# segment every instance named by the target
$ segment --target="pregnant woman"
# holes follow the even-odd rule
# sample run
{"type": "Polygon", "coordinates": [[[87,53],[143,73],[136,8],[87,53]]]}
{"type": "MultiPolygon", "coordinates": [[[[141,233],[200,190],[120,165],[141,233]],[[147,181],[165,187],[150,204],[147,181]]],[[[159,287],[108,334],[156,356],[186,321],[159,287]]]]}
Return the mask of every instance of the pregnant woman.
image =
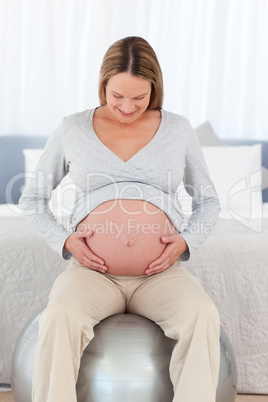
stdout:
{"type": "Polygon", "coordinates": [[[65,118],[48,141],[37,168],[36,177],[29,180],[20,201],[24,213],[48,243],[66,259],[71,259],[68,268],[56,280],[50,293],[48,305],[41,316],[33,379],[33,402],[76,402],[76,385],[81,355],[94,335],[94,326],[110,315],[126,312],[141,315],[152,320],[161,327],[167,336],[177,341],[170,363],[170,375],[174,390],[174,402],[215,402],[219,365],[219,319],[217,309],[196,278],[180,266],[180,261],[186,261],[212,231],[219,213],[219,202],[208,173],[197,137],[186,119],[178,115],[162,110],[163,86],[161,69],[156,54],[147,41],[139,37],[127,37],[115,43],[106,51],[101,68],[99,87],[100,106],[65,118]],[[52,192],[68,172],[76,186],[78,194],[68,229],[60,224],[50,211],[48,204],[52,192]],[[192,198],[192,214],[186,223],[178,197],[178,188],[182,181],[192,198]]]}

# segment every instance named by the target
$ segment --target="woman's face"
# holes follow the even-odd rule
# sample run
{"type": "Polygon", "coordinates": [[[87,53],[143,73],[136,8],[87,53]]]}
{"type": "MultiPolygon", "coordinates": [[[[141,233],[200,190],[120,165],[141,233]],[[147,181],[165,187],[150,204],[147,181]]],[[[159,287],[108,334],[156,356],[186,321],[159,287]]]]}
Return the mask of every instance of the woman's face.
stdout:
{"type": "Polygon", "coordinates": [[[147,109],[150,101],[151,91],[151,85],[150,81],[140,77],[134,76],[127,72],[126,72],[113,75],[109,80],[106,87],[106,98],[108,109],[117,120],[122,123],[132,123],[138,119],[147,109]]]}

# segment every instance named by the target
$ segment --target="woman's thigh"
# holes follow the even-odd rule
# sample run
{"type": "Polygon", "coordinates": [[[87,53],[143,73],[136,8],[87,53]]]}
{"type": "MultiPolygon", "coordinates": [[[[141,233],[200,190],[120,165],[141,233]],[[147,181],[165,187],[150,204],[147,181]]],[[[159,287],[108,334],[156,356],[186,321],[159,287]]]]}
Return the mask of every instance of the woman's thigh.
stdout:
{"type": "Polygon", "coordinates": [[[179,263],[169,269],[159,274],[154,275],[141,285],[135,292],[130,302],[127,307],[128,312],[142,315],[156,322],[164,331],[168,336],[176,339],[181,331],[189,329],[197,318],[202,309],[217,316],[217,310],[213,302],[207,294],[199,281],[192,274],[185,270],[180,268],[179,263]]]}
{"type": "Polygon", "coordinates": [[[74,258],[68,267],[55,281],[50,293],[48,307],[54,304],[63,306],[67,309],[69,308],[99,321],[111,315],[125,312],[125,299],[121,292],[115,284],[100,273],[81,266],[74,258]]]}

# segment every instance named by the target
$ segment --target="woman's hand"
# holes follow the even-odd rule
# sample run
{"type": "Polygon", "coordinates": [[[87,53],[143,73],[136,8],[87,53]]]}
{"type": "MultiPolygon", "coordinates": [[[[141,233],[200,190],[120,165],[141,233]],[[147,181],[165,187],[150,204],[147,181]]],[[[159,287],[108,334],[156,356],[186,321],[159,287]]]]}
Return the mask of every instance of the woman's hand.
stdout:
{"type": "Polygon", "coordinates": [[[105,265],[103,260],[92,252],[86,243],[85,239],[92,236],[93,231],[89,231],[87,232],[79,233],[75,232],[68,237],[64,244],[64,248],[71,253],[76,260],[83,266],[90,269],[104,273],[109,269],[105,265]]]}
{"type": "Polygon", "coordinates": [[[150,263],[148,267],[145,271],[145,275],[151,275],[159,273],[164,271],[176,262],[182,253],[186,251],[188,247],[183,237],[178,234],[173,235],[166,235],[161,237],[161,241],[167,245],[159,258],[150,263]]]}

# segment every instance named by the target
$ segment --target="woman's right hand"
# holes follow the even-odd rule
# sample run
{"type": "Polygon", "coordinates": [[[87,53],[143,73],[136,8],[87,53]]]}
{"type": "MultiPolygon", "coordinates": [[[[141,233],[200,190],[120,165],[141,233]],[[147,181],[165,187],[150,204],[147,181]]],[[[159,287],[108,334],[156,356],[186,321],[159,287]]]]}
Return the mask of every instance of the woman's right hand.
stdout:
{"type": "Polygon", "coordinates": [[[64,248],[71,253],[74,258],[83,266],[96,271],[103,273],[107,272],[108,268],[105,265],[103,260],[92,252],[86,243],[85,239],[92,236],[93,231],[89,231],[85,233],[79,233],[75,232],[68,237],[65,242],[64,248]]]}

